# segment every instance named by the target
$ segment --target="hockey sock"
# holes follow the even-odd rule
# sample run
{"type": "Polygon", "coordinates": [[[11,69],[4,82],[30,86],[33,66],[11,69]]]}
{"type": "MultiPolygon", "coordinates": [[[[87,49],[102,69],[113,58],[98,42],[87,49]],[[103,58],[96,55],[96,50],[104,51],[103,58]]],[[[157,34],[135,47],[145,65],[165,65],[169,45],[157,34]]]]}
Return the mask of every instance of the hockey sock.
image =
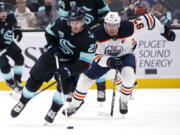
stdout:
{"type": "Polygon", "coordinates": [[[122,94],[122,100],[124,100],[126,102],[129,100],[130,96],[131,95],[133,91],[133,87],[126,87],[123,85],[121,85],[120,90],[120,91],[122,94]]]}
{"type": "Polygon", "coordinates": [[[63,105],[66,100],[68,96],[69,95],[64,95],[63,99],[64,97],[64,101],[62,98],[62,96],[60,92],[58,91],[57,90],[54,94],[53,99],[52,106],[51,104],[51,109],[56,112],[58,112],[63,105]]]}
{"type": "Polygon", "coordinates": [[[8,73],[2,73],[4,77],[4,78],[6,81],[8,83],[12,85],[14,84],[14,81],[12,77],[11,71],[8,73]]]}
{"type": "Polygon", "coordinates": [[[97,86],[97,90],[100,91],[105,91],[106,87],[106,82],[105,81],[103,82],[98,83],[100,82],[96,82],[97,86]]]}
{"type": "Polygon", "coordinates": [[[84,100],[85,96],[86,98],[87,93],[83,93],[78,91],[79,90],[75,90],[73,94],[73,98],[69,105],[69,107],[75,108],[80,106],[80,105],[84,100]]]}
{"type": "Polygon", "coordinates": [[[15,65],[14,68],[14,80],[18,80],[16,81],[21,82],[21,79],[23,71],[23,65],[15,65]]]}
{"type": "Polygon", "coordinates": [[[35,96],[35,92],[32,92],[25,87],[27,86],[24,86],[22,95],[20,99],[21,102],[25,104],[31,99],[35,96]]]}

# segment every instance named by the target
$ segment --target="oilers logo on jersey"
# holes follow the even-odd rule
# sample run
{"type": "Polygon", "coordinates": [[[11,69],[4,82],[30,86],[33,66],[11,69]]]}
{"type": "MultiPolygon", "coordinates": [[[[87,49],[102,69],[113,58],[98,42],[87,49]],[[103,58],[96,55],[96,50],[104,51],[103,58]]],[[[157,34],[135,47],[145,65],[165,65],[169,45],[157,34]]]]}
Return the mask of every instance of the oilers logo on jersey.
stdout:
{"type": "Polygon", "coordinates": [[[112,56],[118,56],[122,51],[123,53],[123,47],[121,46],[109,46],[105,48],[105,54],[112,56]]]}

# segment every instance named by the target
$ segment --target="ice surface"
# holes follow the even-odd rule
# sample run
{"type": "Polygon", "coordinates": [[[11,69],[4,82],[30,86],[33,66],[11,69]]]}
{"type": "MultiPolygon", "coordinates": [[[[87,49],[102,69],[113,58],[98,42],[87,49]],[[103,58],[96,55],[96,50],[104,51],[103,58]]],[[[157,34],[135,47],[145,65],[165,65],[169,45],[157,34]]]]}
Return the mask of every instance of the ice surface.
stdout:
{"type": "Polygon", "coordinates": [[[67,121],[59,112],[53,124],[49,126],[43,126],[44,122],[44,118],[51,104],[54,91],[46,91],[42,93],[30,101],[20,116],[14,119],[10,117],[10,112],[12,108],[17,102],[9,96],[10,92],[0,92],[0,135],[42,135],[108,135],[180,135],[180,89],[160,89],[154,90],[145,89],[147,90],[141,89],[143,90],[134,90],[134,100],[129,101],[129,112],[124,118],[119,112],[119,103],[118,101],[119,95],[117,92],[116,98],[114,114],[114,118],[109,116],[112,93],[111,89],[107,91],[107,100],[101,108],[96,100],[97,96],[96,95],[97,91],[93,90],[89,91],[85,103],[79,111],[71,118],[67,121]],[[66,126],[74,126],[74,129],[67,129],[66,126]]]}

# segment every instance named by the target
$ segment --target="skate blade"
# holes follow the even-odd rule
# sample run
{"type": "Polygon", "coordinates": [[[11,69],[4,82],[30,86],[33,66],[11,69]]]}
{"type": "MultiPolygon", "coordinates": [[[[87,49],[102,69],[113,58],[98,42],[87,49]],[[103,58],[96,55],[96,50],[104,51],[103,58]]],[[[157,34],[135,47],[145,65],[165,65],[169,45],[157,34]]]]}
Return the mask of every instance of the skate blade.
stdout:
{"type": "Polygon", "coordinates": [[[42,125],[44,126],[49,126],[53,123],[51,123],[47,121],[45,121],[46,122],[42,125]]]}
{"type": "Polygon", "coordinates": [[[99,111],[98,110],[97,115],[102,117],[106,116],[104,117],[110,117],[110,114],[107,112],[99,111]]]}
{"type": "Polygon", "coordinates": [[[126,118],[126,114],[121,114],[121,119],[125,119],[126,118]]]}
{"type": "Polygon", "coordinates": [[[103,107],[103,102],[98,102],[99,106],[98,104],[99,107],[103,107]]]}

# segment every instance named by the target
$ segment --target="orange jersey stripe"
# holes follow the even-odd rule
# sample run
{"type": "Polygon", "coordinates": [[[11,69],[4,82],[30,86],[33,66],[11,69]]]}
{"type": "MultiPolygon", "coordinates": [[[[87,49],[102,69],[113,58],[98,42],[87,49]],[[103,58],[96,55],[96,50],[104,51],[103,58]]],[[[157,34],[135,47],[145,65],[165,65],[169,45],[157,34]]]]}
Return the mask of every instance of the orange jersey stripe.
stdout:
{"type": "Polygon", "coordinates": [[[93,60],[95,61],[99,59],[103,56],[105,55],[98,55],[96,56],[95,56],[93,60]]]}
{"type": "Polygon", "coordinates": [[[77,98],[84,99],[85,97],[86,96],[79,95],[76,91],[75,93],[74,91],[73,96],[77,98]]]}
{"type": "Polygon", "coordinates": [[[146,14],[146,16],[150,22],[150,23],[152,27],[154,23],[152,17],[148,14],[146,14]]]}
{"type": "Polygon", "coordinates": [[[122,89],[120,90],[126,93],[132,93],[133,89],[126,89],[123,87],[119,88],[122,89]]]}

